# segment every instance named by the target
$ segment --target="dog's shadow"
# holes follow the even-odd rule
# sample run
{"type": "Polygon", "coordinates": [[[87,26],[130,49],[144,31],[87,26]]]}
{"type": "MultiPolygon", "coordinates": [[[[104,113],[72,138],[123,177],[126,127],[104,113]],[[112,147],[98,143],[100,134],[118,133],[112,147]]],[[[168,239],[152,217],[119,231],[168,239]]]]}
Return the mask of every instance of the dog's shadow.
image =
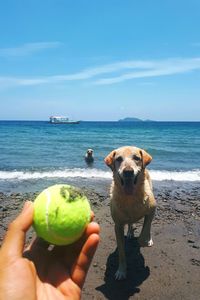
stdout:
{"type": "Polygon", "coordinates": [[[135,294],[140,292],[139,286],[147,279],[150,274],[150,270],[148,266],[145,266],[145,261],[143,256],[140,251],[140,247],[138,243],[136,238],[128,239],[125,236],[125,247],[127,263],[127,279],[119,281],[115,280],[115,272],[117,271],[118,263],[118,259],[117,248],[114,252],[110,254],[107,260],[105,275],[104,279],[105,283],[102,285],[97,287],[96,290],[97,290],[104,294],[105,297],[110,300],[127,300],[131,296],[135,294]]]}

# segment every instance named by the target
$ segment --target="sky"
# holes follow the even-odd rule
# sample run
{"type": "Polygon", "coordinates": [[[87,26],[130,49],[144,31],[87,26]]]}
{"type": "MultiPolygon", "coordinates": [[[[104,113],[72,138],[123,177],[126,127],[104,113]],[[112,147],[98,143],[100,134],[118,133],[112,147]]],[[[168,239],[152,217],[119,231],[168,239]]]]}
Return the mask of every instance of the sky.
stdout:
{"type": "Polygon", "coordinates": [[[63,115],[76,120],[93,120],[112,121],[127,117],[165,121],[200,121],[200,0],[169,0],[165,1],[157,0],[120,0],[41,0],[7,0],[1,1],[0,16],[0,120],[47,120],[52,115],[63,115]]]}

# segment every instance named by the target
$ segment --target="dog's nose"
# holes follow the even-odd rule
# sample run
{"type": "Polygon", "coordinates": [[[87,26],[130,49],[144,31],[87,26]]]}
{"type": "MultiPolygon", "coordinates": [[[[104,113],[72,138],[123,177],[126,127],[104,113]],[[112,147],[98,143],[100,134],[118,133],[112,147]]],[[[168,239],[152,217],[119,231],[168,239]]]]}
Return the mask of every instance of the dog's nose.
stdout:
{"type": "Polygon", "coordinates": [[[132,177],[134,174],[134,170],[132,169],[125,169],[123,172],[124,176],[127,177],[132,177]]]}

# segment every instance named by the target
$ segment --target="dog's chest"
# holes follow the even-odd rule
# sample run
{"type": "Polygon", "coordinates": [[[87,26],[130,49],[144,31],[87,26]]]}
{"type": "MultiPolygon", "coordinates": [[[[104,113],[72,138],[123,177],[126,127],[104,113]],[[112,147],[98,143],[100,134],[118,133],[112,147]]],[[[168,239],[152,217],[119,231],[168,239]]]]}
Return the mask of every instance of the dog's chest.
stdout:
{"type": "Polygon", "coordinates": [[[133,198],[127,199],[112,199],[111,204],[111,212],[114,220],[114,222],[116,218],[118,222],[119,221],[123,223],[132,223],[136,222],[150,212],[151,208],[149,200],[149,195],[148,197],[147,195],[142,198],[137,200],[133,198]]]}
{"type": "Polygon", "coordinates": [[[122,189],[120,190],[113,184],[111,187],[111,214],[114,221],[126,224],[129,223],[135,223],[146,215],[150,214],[153,208],[155,208],[156,204],[152,189],[149,180],[145,180],[143,184],[138,186],[132,195],[128,196],[124,193],[122,189]]]}

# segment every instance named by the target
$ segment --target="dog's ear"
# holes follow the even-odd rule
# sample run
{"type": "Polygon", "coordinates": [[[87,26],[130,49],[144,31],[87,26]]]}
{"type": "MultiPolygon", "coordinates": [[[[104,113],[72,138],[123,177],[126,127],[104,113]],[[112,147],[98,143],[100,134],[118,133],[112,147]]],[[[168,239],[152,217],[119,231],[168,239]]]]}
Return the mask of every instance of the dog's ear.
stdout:
{"type": "Polygon", "coordinates": [[[143,168],[145,168],[152,160],[152,156],[148,154],[145,150],[141,149],[140,152],[142,160],[143,168]]]}
{"type": "Polygon", "coordinates": [[[116,153],[117,152],[113,150],[112,152],[111,152],[105,157],[104,161],[107,165],[108,166],[113,170],[113,166],[114,158],[116,153]]]}

